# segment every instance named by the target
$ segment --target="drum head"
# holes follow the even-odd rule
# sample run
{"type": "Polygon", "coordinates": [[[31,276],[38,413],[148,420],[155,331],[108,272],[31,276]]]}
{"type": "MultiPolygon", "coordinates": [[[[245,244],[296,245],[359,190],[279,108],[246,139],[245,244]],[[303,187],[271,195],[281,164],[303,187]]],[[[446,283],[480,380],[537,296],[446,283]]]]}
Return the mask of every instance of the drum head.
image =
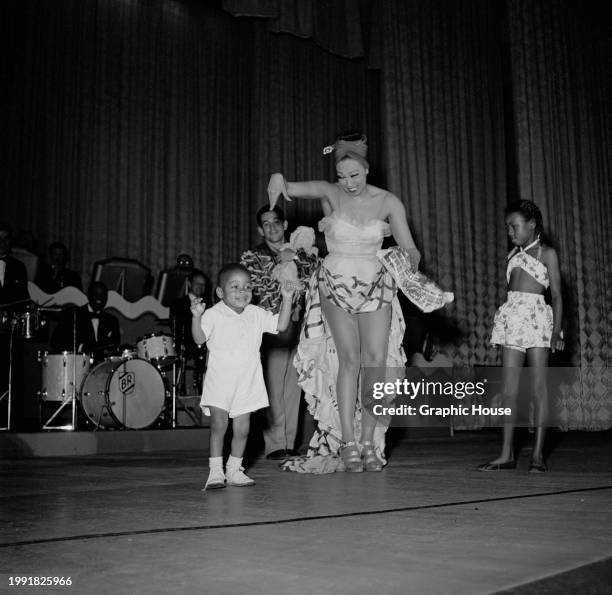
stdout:
{"type": "Polygon", "coordinates": [[[112,428],[119,428],[120,424],[114,415],[107,397],[107,385],[109,377],[122,360],[118,361],[106,360],[97,364],[84,379],[81,389],[81,395],[80,400],[82,408],[86,415],[97,427],[112,428]]]}
{"type": "Polygon", "coordinates": [[[163,333],[152,333],[140,338],[137,344],[137,354],[139,358],[148,361],[161,368],[172,366],[177,359],[173,337],[163,333]]]}
{"type": "Polygon", "coordinates": [[[122,361],[114,370],[107,383],[107,398],[114,416],[124,427],[132,429],[141,429],[152,425],[159,417],[163,409],[165,401],[165,388],[162,376],[156,368],[147,361],[136,359],[122,361]]]}

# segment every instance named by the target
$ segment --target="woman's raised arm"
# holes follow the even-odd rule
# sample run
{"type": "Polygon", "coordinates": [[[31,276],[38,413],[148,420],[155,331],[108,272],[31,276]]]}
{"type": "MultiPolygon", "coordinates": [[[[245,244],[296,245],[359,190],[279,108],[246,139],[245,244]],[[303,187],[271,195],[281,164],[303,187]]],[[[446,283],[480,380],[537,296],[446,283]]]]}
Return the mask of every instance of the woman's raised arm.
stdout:
{"type": "Polygon", "coordinates": [[[281,195],[289,202],[293,198],[320,199],[323,200],[333,201],[333,195],[334,185],[325,181],[288,182],[281,173],[276,173],[271,175],[267,190],[269,198],[270,209],[273,208],[281,195]]]}

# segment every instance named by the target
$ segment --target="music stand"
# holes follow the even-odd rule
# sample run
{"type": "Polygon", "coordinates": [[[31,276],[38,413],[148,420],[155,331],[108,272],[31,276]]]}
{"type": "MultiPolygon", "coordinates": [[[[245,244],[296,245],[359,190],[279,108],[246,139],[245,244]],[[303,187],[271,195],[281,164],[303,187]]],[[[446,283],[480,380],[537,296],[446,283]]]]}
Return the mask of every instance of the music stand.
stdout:
{"type": "Polygon", "coordinates": [[[152,277],[149,269],[137,261],[132,259],[120,258],[114,257],[94,263],[94,269],[92,277],[92,281],[100,281],[104,283],[109,291],[114,290],[125,299],[130,302],[134,302],[149,294],[151,289],[152,281],[152,277]]]}
{"type": "Polygon", "coordinates": [[[177,267],[161,271],[155,298],[164,306],[169,308],[177,299],[187,294],[188,288],[188,277],[193,269],[182,267],[177,267]]]}

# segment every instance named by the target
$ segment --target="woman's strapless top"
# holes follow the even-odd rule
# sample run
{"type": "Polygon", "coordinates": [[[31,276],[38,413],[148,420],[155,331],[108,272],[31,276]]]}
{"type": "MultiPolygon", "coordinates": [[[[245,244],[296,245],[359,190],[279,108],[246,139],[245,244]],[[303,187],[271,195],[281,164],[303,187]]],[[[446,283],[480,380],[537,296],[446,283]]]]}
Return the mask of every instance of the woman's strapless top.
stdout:
{"type": "Polygon", "coordinates": [[[350,276],[355,276],[361,280],[367,282],[371,281],[381,268],[381,264],[376,254],[381,247],[384,237],[390,235],[390,225],[381,219],[373,219],[365,223],[356,222],[343,218],[334,211],[331,215],[322,219],[319,223],[319,230],[325,234],[328,253],[324,261],[324,265],[330,272],[350,276]]]}
{"type": "Polygon", "coordinates": [[[325,234],[327,247],[330,254],[339,255],[354,258],[376,256],[376,252],[380,249],[384,237],[390,235],[390,228],[387,222],[374,218],[366,223],[355,222],[342,218],[335,212],[319,221],[319,230],[325,234]]]}

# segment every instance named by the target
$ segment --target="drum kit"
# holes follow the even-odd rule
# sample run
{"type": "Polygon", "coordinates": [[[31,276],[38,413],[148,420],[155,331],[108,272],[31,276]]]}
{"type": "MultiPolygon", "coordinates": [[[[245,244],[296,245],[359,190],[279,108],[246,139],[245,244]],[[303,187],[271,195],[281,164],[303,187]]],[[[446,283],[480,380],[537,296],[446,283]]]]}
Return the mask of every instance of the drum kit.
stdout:
{"type": "MultiPolygon", "coordinates": [[[[53,413],[42,425],[43,430],[77,430],[77,404],[95,429],[142,429],[151,427],[159,420],[176,428],[177,390],[185,368],[183,354],[176,354],[174,337],[164,333],[150,333],[138,338],[136,346],[122,345],[118,352],[94,364],[91,354],[77,353],[76,349],[59,353],[38,351],[38,359],[41,369],[41,389],[38,393],[42,421],[43,403],[54,407],[53,413]],[[61,423],[60,413],[70,407],[72,412],[70,424],[61,423]],[[166,405],[171,398],[171,408],[166,405]]],[[[0,400],[7,398],[7,426],[0,430],[10,430],[12,398],[12,363],[13,337],[17,335],[24,339],[32,339],[45,324],[44,311],[61,311],[61,308],[44,308],[28,303],[23,313],[11,312],[7,306],[13,307],[23,302],[9,304],[0,310],[0,330],[10,333],[10,354],[8,389],[0,400]]]]}
{"type": "Polygon", "coordinates": [[[173,337],[163,333],[150,333],[138,339],[136,346],[121,345],[118,352],[95,364],[89,355],[65,351],[59,354],[39,353],[39,358],[42,368],[42,386],[39,394],[42,402],[59,402],[60,406],[43,426],[43,429],[75,429],[76,418],[70,426],[52,425],[60,411],[70,404],[79,403],[88,421],[97,429],[145,429],[154,425],[166,410],[166,400],[171,397],[172,403],[170,422],[172,427],[176,427],[176,412],[178,376],[181,364],[175,350],[173,337]]]}

